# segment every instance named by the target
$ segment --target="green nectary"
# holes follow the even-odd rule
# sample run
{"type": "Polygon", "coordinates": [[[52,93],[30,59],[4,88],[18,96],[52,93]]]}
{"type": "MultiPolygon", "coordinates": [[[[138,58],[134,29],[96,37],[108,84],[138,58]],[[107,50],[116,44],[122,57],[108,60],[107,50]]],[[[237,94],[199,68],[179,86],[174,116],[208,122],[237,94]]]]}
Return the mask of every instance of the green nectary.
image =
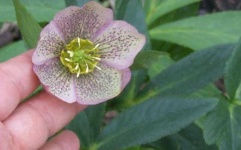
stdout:
{"type": "Polygon", "coordinates": [[[91,42],[91,41],[86,39],[82,39],[78,37],[79,38],[75,38],[69,42],[61,52],[60,59],[63,65],[67,67],[71,73],[77,74],[77,76],[78,78],[80,74],[87,74],[93,71],[94,71],[95,68],[100,69],[97,65],[100,60],[100,56],[98,46],[100,45],[98,44],[96,45],[91,42]]]}

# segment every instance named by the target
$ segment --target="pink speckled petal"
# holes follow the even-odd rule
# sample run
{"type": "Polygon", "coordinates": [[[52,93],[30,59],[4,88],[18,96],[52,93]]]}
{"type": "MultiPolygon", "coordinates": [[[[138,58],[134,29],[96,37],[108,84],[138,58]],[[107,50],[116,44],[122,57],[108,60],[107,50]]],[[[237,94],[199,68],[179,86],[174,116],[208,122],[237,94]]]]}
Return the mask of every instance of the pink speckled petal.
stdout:
{"type": "Polygon", "coordinates": [[[116,96],[123,90],[124,86],[126,86],[130,79],[131,74],[126,70],[119,70],[106,66],[108,65],[102,64],[98,64],[98,65],[101,69],[102,70],[95,69],[94,72],[86,75],[81,75],[79,78],[75,77],[75,82],[77,98],[77,102],[81,104],[90,105],[97,104],[108,100],[116,96]]]}
{"type": "Polygon", "coordinates": [[[64,47],[64,43],[54,22],[50,22],[41,32],[39,41],[32,58],[33,63],[37,65],[40,65],[44,63],[50,59],[57,57],[60,53],[61,51],[64,47]]]}
{"type": "Polygon", "coordinates": [[[46,91],[52,94],[62,100],[68,103],[72,103],[76,101],[75,91],[73,80],[73,75],[70,73],[69,72],[66,67],[63,66],[60,61],[59,58],[52,59],[54,60],[49,61],[42,65],[34,65],[34,71],[37,75],[39,79],[44,86],[46,91]]]}
{"type": "Polygon", "coordinates": [[[129,68],[125,68],[127,69],[123,69],[122,72],[122,84],[121,88],[124,89],[129,82],[131,78],[131,72],[129,68]]]}
{"type": "Polygon", "coordinates": [[[123,69],[128,67],[133,63],[134,59],[137,54],[143,47],[145,43],[145,36],[139,33],[138,32],[134,27],[127,23],[123,21],[115,21],[107,27],[94,38],[93,37],[93,41],[95,44],[99,44],[99,48],[101,56],[103,62],[117,69],[123,69]]]}
{"type": "Polygon", "coordinates": [[[60,12],[55,16],[54,20],[62,31],[65,39],[66,44],[67,43],[71,40],[77,37],[89,39],[93,36],[100,30],[112,22],[113,18],[113,14],[112,10],[108,9],[93,1],[87,3],[82,7],[71,6],[65,9],[60,12]]]}

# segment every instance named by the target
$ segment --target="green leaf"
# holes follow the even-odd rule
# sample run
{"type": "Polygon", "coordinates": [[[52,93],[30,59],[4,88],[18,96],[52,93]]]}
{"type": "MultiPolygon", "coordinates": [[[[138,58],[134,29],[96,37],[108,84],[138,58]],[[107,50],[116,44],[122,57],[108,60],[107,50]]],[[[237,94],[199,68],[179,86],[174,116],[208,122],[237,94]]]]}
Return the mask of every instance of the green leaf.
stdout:
{"type": "Polygon", "coordinates": [[[161,72],[161,73],[151,80],[150,84],[148,84],[144,90],[139,93],[142,93],[138,96],[137,101],[143,101],[153,96],[159,95],[166,96],[170,96],[174,95],[177,96],[181,96],[188,95],[195,91],[204,87],[215,80],[223,75],[226,62],[229,58],[233,49],[233,45],[222,45],[220,46],[212,47],[205,50],[199,51],[192,54],[179,61],[165,70],[161,72]]]}
{"type": "Polygon", "coordinates": [[[170,21],[178,20],[190,17],[197,16],[199,12],[198,12],[200,8],[200,4],[201,2],[202,1],[198,2],[182,7],[178,9],[177,9],[169,14],[166,15],[161,18],[160,20],[165,19],[165,16],[167,20],[169,16],[172,16],[170,21]]]}
{"type": "Polygon", "coordinates": [[[24,45],[24,42],[22,41],[17,41],[19,42],[15,42],[0,49],[0,62],[3,62],[9,60],[9,59],[14,57],[26,51],[26,49],[24,45]]]}
{"type": "Polygon", "coordinates": [[[241,131],[241,116],[240,118],[241,111],[241,107],[230,104],[224,99],[220,99],[219,103],[213,111],[211,111],[205,119],[204,124],[204,136],[206,143],[210,144],[214,144],[214,143],[218,144],[218,146],[220,150],[240,150],[241,148],[241,135],[240,137],[241,131]]]}
{"type": "Polygon", "coordinates": [[[190,4],[201,1],[199,0],[182,0],[177,2],[176,0],[164,0],[160,1],[156,0],[157,1],[146,1],[146,3],[154,3],[152,4],[145,4],[151,7],[148,12],[149,12],[146,18],[147,23],[148,25],[152,24],[155,20],[164,15],[174,10],[190,4]]]}
{"type": "Polygon", "coordinates": [[[66,6],[74,6],[72,5],[77,6],[82,6],[86,3],[92,0],[65,0],[66,6]]]}
{"type": "Polygon", "coordinates": [[[165,137],[162,139],[150,144],[150,146],[151,146],[157,149],[166,150],[217,150],[217,148],[215,145],[211,146],[208,146],[204,141],[202,130],[197,126],[194,124],[192,124],[187,127],[183,129],[179,132],[175,134],[165,137]]]}
{"type": "Polygon", "coordinates": [[[132,73],[132,76],[130,82],[128,84],[121,93],[121,94],[112,101],[110,101],[110,102],[112,106],[114,105],[116,109],[121,110],[132,106],[136,104],[135,100],[134,102],[136,96],[140,90],[142,85],[145,80],[147,76],[146,77],[146,72],[142,70],[134,70],[130,73],[132,73]]]}
{"type": "Polygon", "coordinates": [[[153,150],[155,149],[143,147],[142,146],[138,146],[136,147],[132,147],[124,149],[127,150],[153,150]]]}
{"type": "Polygon", "coordinates": [[[241,17],[241,12],[229,11],[231,12],[215,13],[210,15],[206,15],[197,17],[193,17],[158,26],[150,30],[151,38],[179,44],[197,50],[203,49],[212,46],[221,44],[232,43],[237,42],[239,38],[241,31],[241,22],[240,15],[241,17]]]}
{"type": "Polygon", "coordinates": [[[41,27],[39,25],[32,16],[20,2],[19,0],[13,0],[13,1],[15,8],[17,19],[18,25],[19,27],[24,40],[29,48],[34,48],[36,45],[39,38],[40,33],[41,29],[41,27]]]}
{"type": "Polygon", "coordinates": [[[235,99],[236,97],[237,101],[241,101],[241,84],[240,84],[236,92],[235,99]]]}
{"type": "Polygon", "coordinates": [[[0,22],[9,22],[16,21],[15,13],[14,12],[14,8],[13,4],[11,0],[0,0],[0,22]]]}
{"type": "Polygon", "coordinates": [[[214,108],[217,103],[216,99],[191,99],[173,98],[157,97],[150,100],[146,101],[131,108],[120,114],[110,123],[104,128],[101,134],[98,139],[100,140],[96,143],[96,147],[98,147],[98,150],[112,150],[117,148],[120,149],[141,144],[143,144],[154,141],[160,138],[174,133],[185,127],[196,119],[203,115],[214,108]]]}
{"type": "Polygon", "coordinates": [[[90,106],[85,110],[84,111],[79,113],[70,123],[67,127],[67,129],[74,131],[78,136],[81,141],[81,148],[89,148],[95,141],[100,131],[102,123],[105,110],[105,103],[97,105],[93,106],[90,106]]]}
{"type": "Polygon", "coordinates": [[[155,6],[157,6],[164,0],[153,0],[151,1],[143,1],[144,3],[144,9],[147,16],[149,16],[149,13],[157,7],[155,6]]]}
{"type": "Polygon", "coordinates": [[[151,49],[151,47],[148,30],[147,31],[147,26],[145,20],[146,17],[145,14],[144,10],[142,6],[142,1],[140,0],[116,0],[115,7],[115,19],[120,20],[124,20],[136,27],[138,31],[146,36],[146,47],[145,45],[144,49],[151,49]]]}
{"type": "MultiPolygon", "coordinates": [[[[49,22],[53,18],[56,13],[65,7],[65,5],[64,0],[24,0],[20,0],[20,1],[27,9],[33,16],[38,22],[49,22]]],[[[14,12],[14,8],[13,4],[11,0],[0,0],[0,22],[12,22],[16,21],[16,17],[14,12]]]]}
{"type": "Polygon", "coordinates": [[[190,96],[189,94],[189,97],[196,98],[204,98],[211,97],[220,98],[220,97],[222,93],[216,86],[215,84],[211,83],[209,85],[201,89],[196,92],[191,94],[190,96]]]}
{"type": "Polygon", "coordinates": [[[160,25],[175,21],[182,19],[191,17],[199,15],[198,14],[199,9],[200,5],[200,2],[196,3],[194,3],[177,9],[163,16],[162,16],[155,21],[150,25],[147,27],[150,29],[156,26],[160,26],[160,25]]]}
{"type": "Polygon", "coordinates": [[[152,42],[152,48],[159,50],[163,52],[167,52],[173,60],[177,61],[185,57],[194,52],[192,49],[179,45],[168,42],[155,40],[150,41],[152,42]]]}
{"type": "Polygon", "coordinates": [[[178,133],[178,134],[173,135],[179,142],[182,148],[181,150],[218,150],[218,149],[215,145],[209,146],[205,143],[203,136],[203,132],[202,131],[199,127],[194,124],[193,124],[185,128],[178,133]]]}
{"type": "Polygon", "coordinates": [[[241,38],[240,40],[236,47],[235,47],[231,57],[227,63],[227,65],[225,69],[226,76],[225,77],[225,82],[227,93],[228,93],[230,98],[233,99],[235,98],[236,90],[238,89],[241,79],[241,68],[240,70],[241,62],[241,38]]]}
{"type": "Polygon", "coordinates": [[[149,76],[151,80],[157,75],[161,73],[164,70],[174,63],[174,62],[170,57],[169,55],[161,55],[161,56],[157,61],[150,65],[149,64],[148,75],[149,76]]]}
{"type": "Polygon", "coordinates": [[[148,50],[146,51],[142,51],[139,53],[138,54],[135,59],[133,65],[131,67],[132,70],[144,69],[148,69],[151,65],[159,60],[164,57],[168,57],[169,55],[166,53],[158,51],[152,50],[148,50]]]}

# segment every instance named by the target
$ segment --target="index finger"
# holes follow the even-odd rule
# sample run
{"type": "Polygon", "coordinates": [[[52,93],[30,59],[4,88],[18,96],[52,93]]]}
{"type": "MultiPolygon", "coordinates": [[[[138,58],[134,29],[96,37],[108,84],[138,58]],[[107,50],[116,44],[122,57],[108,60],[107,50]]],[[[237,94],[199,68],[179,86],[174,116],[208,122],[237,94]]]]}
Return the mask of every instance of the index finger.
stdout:
{"type": "Polygon", "coordinates": [[[20,102],[23,99],[29,95],[40,84],[38,79],[34,72],[32,71],[33,65],[31,59],[33,51],[34,50],[30,50],[14,58],[13,58],[6,62],[0,64],[0,81],[1,79],[0,86],[0,121],[6,119],[17,106],[20,102]]]}

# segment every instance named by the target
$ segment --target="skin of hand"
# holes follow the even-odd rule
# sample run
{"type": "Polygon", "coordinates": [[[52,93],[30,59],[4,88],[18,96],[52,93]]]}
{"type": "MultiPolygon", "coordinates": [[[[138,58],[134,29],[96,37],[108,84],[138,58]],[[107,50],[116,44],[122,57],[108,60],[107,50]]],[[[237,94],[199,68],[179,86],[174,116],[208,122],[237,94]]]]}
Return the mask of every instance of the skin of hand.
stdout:
{"type": "Polygon", "coordinates": [[[78,150],[80,147],[80,143],[78,137],[71,131],[66,130],[62,131],[48,141],[48,138],[54,135],[65,126],[74,118],[76,114],[83,110],[86,106],[75,103],[71,104],[66,103],[43,91],[26,102],[20,102],[38,87],[40,83],[37,77],[33,72],[31,59],[33,50],[30,50],[25,53],[18,56],[6,62],[0,64],[0,150],[61,150],[65,149],[78,150]]]}

